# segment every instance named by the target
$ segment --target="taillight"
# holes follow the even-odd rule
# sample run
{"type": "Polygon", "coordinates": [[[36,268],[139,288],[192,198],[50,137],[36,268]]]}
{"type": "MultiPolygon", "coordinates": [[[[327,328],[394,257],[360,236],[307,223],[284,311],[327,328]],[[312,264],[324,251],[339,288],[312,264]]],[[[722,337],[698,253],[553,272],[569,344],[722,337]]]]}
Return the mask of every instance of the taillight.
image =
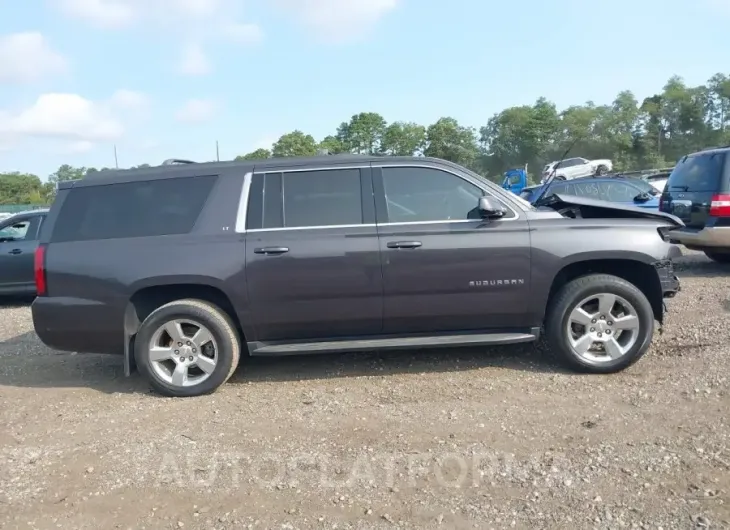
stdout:
{"type": "Polygon", "coordinates": [[[710,216],[717,217],[730,217],[730,194],[714,194],[711,201],[710,212],[710,216]]]}
{"type": "Polygon", "coordinates": [[[40,245],[35,249],[34,262],[34,274],[37,296],[43,296],[47,294],[45,259],[46,248],[44,245],[40,245]]]}

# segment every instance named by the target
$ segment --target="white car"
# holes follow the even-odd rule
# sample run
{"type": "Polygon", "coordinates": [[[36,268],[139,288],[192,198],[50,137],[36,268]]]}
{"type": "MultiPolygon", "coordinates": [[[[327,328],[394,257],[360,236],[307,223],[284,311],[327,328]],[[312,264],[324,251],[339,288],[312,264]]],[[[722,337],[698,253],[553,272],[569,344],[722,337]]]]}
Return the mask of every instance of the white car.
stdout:
{"type": "Polygon", "coordinates": [[[646,176],[642,178],[646,181],[659,191],[662,192],[665,187],[671,171],[669,171],[646,176]]]}
{"type": "Polygon", "coordinates": [[[543,170],[542,181],[544,182],[555,170],[555,179],[566,180],[594,175],[604,175],[612,171],[613,167],[612,161],[607,159],[591,160],[579,157],[577,158],[569,158],[562,161],[555,161],[546,165],[543,170]]]}

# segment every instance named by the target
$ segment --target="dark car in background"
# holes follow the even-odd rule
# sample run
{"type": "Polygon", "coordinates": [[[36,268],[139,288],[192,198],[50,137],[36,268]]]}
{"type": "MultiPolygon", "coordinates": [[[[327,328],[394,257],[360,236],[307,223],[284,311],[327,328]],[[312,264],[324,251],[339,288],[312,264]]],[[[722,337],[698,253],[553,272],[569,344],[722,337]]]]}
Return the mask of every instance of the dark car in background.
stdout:
{"type": "MultiPolygon", "coordinates": [[[[649,183],[644,180],[637,178],[613,176],[609,177],[585,177],[564,181],[553,181],[549,187],[549,194],[563,194],[592,199],[603,200],[615,203],[649,209],[658,209],[660,192],[649,183]]],[[[541,195],[544,184],[523,189],[519,196],[531,203],[541,195]]]]}
{"type": "Polygon", "coordinates": [[[689,154],[680,159],[670,174],[660,201],[660,210],[675,215],[685,223],[685,227],[672,232],[672,239],[690,249],[703,251],[710,258],[721,263],[730,263],[730,147],[720,147],[689,154]]]}
{"type": "Polygon", "coordinates": [[[0,221],[0,295],[21,296],[33,296],[36,292],[34,273],[34,253],[37,246],[40,229],[48,213],[48,209],[39,209],[15,214],[0,221]]]}

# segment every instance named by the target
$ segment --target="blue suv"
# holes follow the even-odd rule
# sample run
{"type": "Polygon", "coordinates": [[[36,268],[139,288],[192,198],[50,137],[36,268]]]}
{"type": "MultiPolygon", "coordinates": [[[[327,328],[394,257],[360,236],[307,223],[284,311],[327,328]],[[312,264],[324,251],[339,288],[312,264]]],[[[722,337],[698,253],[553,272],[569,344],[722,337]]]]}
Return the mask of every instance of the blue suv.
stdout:
{"type": "MultiPolygon", "coordinates": [[[[660,192],[646,181],[635,178],[613,176],[615,177],[587,177],[561,181],[552,181],[548,193],[571,195],[580,197],[603,200],[611,202],[658,210],[659,206],[660,192]]],[[[520,196],[529,202],[533,202],[539,195],[544,185],[540,185],[522,189],[520,196]]]]}

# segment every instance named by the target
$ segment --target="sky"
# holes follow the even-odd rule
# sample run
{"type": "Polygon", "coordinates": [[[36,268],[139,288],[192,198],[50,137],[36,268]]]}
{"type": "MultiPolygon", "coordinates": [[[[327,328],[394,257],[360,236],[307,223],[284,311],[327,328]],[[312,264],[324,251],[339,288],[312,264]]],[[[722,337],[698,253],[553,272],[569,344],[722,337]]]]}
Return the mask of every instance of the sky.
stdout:
{"type": "Polygon", "coordinates": [[[530,104],[543,95],[561,108],[586,102],[610,103],[619,91],[629,89],[640,99],[660,91],[671,75],[680,75],[690,86],[704,83],[712,74],[729,69],[730,43],[724,30],[730,22],[730,0],[550,0],[241,0],[0,0],[0,171],[23,171],[46,177],[62,164],[91,167],[115,166],[115,145],[120,168],[179,157],[200,161],[215,160],[217,140],[222,161],[261,147],[269,147],[281,135],[299,128],[320,140],[357,112],[379,112],[387,121],[413,121],[427,125],[446,115],[462,123],[479,129],[494,114],[510,106],[530,104]]]}

